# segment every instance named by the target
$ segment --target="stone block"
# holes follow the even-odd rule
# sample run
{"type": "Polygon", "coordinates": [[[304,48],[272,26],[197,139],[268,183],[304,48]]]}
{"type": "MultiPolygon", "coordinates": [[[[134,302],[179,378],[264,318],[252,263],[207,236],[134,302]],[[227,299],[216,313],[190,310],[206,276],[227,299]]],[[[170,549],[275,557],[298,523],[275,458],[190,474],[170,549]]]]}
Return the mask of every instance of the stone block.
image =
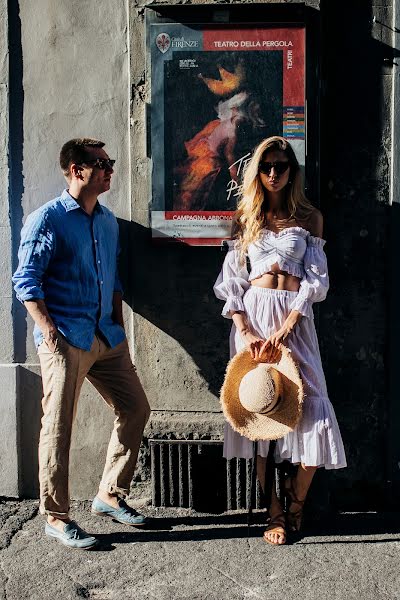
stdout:
{"type": "Polygon", "coordinates": [[[30,498],[37,498],[39,489],[38,480],[38,447],[40,428],[40,422],[42,414],[41,406],[42,392],[42,382],[40,373],[40,369],[38,365],[20,365],[17,367],[18,377],[19,419],[19,453],[20,475],[20,491],[22,496],[30,498]]]}
{"type": "Polygon", "coordinates": [[[144,433],[145,439],[166,439],[189,440],[223,440],[224,418],[222,413],[198,412],[181,412],[154,410],[152,413],[144,433]]]}
{"type": "MultiPolygon", "coordinates": [[[[207,367],[207,352],[204,347],[205,339],[198,338],[191,348],[187,348],[179,341],[179,337],[187,328],[187,324],[182,323],[180,332],[177,325],[175,339],[165,331],[163,331],[154,324],[138,317],[135,321],[134,335],[136,343],[134,360],[148,397],[152,410],[161,410],[212,411],[216,412],[220,410],[218,399],[210,389],[207,380],[208,374],[202,371],[201,366],[207,367]],[[197,364],[193,359],[193,352],[199,353],[197,364]]],[[[195,327],[191,335],[195,335],[195,327]]]]}
{"type": "Polygon", "coordinates": [[[17,371],[18,367],[14,365],[0,365],[0,378],[2,391],[1,396],[0,423],[0,496],[17,497],[20,495],[19,449],[19,426],[18,422],[19,400],[17,392],[17,371]]]}

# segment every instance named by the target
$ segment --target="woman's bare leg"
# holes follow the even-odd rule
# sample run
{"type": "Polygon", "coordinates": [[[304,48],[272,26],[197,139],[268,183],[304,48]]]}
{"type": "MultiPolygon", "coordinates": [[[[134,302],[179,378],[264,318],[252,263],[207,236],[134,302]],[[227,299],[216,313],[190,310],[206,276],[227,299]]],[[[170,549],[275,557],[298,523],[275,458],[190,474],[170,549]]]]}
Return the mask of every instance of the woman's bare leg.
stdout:
{"type": "Polygon", "coordinates": [[[317,467],[301,464],[298,468],[296,475],[292,480],[289,480],[289,486],[291,482],[291,488],[286,486],[290,499],[290,505],[288,511],[288,520],[293,530],[299,530],[301,525],[303,505],[308,493],[312,481],[316,471],[317,467]]]}
{"type": "MultiPolygon", "coordinates": [[[[272,525],[271,529],[267,529],[264,534],[264,538],[273,545],[284,544],[286,540],[285,523],[283,516],[283,510],[276,493],[274,481],[272,485],[271,500],[269,511],[269,515],[272,521],[276,521],[276,525],[272,525]],[[277,518],[281,516],[283,517],[281,519],[277,518]]],[[[266,485],[265,484],[266,463],[267,459],[263,457],[257,456],[257,477],[260,483],[263,493],[265,494],[266,485]]]]}

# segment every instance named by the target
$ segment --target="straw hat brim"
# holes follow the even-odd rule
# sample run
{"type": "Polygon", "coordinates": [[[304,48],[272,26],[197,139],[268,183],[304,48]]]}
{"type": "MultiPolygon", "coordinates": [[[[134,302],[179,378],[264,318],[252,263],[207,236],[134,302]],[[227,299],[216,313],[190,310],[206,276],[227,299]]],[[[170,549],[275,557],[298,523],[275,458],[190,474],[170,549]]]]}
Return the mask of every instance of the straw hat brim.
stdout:
{"type": "Polygon", "coordinates": [[[263,414],[250,412],[243,407],[239,398],[239,387],[243,377],[250,371],[257,367],[258,363],[251,356],[249,350],[245,349],[234,356],[228,364],[220,398],[223,412],[227,420],[235,431],[253,441],[278,439],[293,431],[300,419],[302,412],[303,394],[304,396],[302,381],[297,367],[288,349],[283,346],[281,350],[281,355],[279,361],[270,365],[281,374],[283,390],[283,398],[276,411],[269,417],[263,414]]]}

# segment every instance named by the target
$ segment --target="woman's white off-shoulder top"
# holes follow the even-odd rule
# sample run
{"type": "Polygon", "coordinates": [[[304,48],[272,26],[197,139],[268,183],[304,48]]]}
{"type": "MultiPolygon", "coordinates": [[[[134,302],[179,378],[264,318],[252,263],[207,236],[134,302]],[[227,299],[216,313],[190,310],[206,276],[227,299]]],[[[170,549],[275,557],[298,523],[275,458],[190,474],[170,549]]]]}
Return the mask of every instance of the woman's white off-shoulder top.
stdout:
{"type": "Polygon", "coordinates": [[[289,227],[277,233],[267,229],[263,230],[260,238],[249,246],[248,253],[251,269],[249,274],[246,263],[242,264],[236,242],[228,242],[229,248],[220,273],[214,286],[214,291],[217,298],[226,301],[221,314],[230,319],[230,311],[244,311],[242,298],[251,281],[270,271],[273,265],[278,265],[280,270],[284,271],[301,279],[299,291],[290,308],[298,311],[306,317],[312,317],[312,303],[324,300],[329,288],[329,281],[326,256],[324,250],[325,240],[313,236],[306,230],[301,227],[289,227]]]}

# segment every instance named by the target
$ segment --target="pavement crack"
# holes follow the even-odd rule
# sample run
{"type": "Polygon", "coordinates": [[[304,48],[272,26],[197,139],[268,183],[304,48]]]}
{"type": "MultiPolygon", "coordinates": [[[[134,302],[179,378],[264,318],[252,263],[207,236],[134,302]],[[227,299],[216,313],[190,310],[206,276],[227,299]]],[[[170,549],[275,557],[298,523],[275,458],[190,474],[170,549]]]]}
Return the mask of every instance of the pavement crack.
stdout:
{"type": "Polygon", "coordinates": [[[15,535],[23,528],[25,524],[32,520],[37,516],[38,512],[38,505],[28,507],[31,508],[22,517],[20,511],[13,512],[7,519],[2,528],[1,532],[2,534],[0,544],[0,552],[6,549],[10,546],[15,535]],[[4,529],[6,530],[4,533],[4,529]]]}
{"type": "Polygon", "coordinates": [[[246,586],[245,586],[237,580],[217,567],[215,567],[211,566],[211,569],[215,570],[226,578],[234,583],[249,595],[248,597],[254,596],[255,598],[259,598],[260,600],[264,600],[262,596],[261,596],[256,592],[250,588],[246,586]]]}
{"type": "Polygon", "coordinates": [[[4,600],[7,600],[8,597],[7,592],[7,585],[10,578],[9,578],[4,567],[4,563],[2,562],[0,562],[0,569],[4,576],[3,585],[2,584],[3,590],[3,596],[4,600]]]}
{"type": "Polygon", "coordinates": [[[0,567],[1,571],[4,575],[4,582],[2,586],[3,588],[3,594],[4,600],[7,600],[7,586],[9,578],[6,573],[3,564],[3,562],[0,562],[0,567]]]}

